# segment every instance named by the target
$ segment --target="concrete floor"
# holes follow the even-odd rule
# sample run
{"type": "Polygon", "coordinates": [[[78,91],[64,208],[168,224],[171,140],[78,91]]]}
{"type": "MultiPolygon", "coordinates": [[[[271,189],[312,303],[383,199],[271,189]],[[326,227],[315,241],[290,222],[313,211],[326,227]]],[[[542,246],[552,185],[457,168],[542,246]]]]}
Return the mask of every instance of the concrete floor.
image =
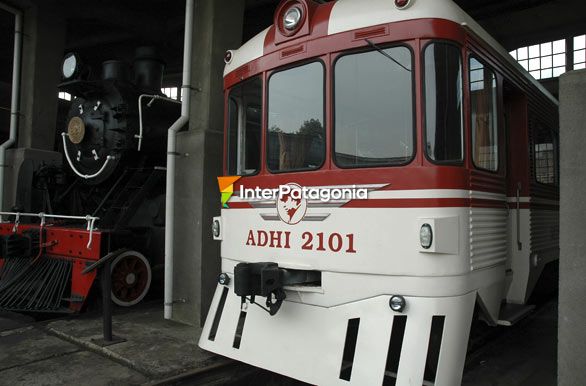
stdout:
{"type": "Polygon", "coordinates": [[[540,306],[537,311],[526,319],[511,327],[497,327],[500,331],[496,339],[475,352],[469,355],[463,379],[463,386],[552,386],[557,385],[557,328],[558,312],[557,301],[551,301],[540,306]]]}
{"type": "Polygon", "coordinates": [[[162,380],[195,370],[217,365],[229,361],[203,351],[196,346],[199,329],[164,320],[162,316],[162,305],[143,306],[132,312],[114,314],[113,332],[127,341],[103,348],[93,341],[102,337],[102,322],[99,315],[87,315],[44,322],[35,322],[30,318],[10,313],[0,314],[0,385],[68,385],[72,384],[95,385],[138,385],[162,380]]]}
{"type": "MultiPolygon", "coordinates": [[[[161,305],[151,303],[132,311],[115,314],[113,328],[115,335],[125,338],[125,342],[107,347],[98,346],[92,339],[101,337],[101,320],[99,315],[88,315],[36,323],[32,318],[12,313],[0,313],[0,385],[70,385],[74,384],[93,385],[240,385],[261,386],[269,383],[273,385],[301,385],[290,380],[284,382],[277,376],[263,371],[253,372],[246,366],[233,366],[228,360],[200,350],[196,345],[199,329],[163,320],[161,305]],[[212,377],[202,378],[199,374],[207,368],[224,368],[228,371],[246,373],[246,377],[234,374],[216,374],[212,377]]],[[[482,347],[469,355],[463,381],[463,386],[556,386],[557,303],[552,301],[542,306],[529,318],[510,328],[500,327],[482,347]]]]}

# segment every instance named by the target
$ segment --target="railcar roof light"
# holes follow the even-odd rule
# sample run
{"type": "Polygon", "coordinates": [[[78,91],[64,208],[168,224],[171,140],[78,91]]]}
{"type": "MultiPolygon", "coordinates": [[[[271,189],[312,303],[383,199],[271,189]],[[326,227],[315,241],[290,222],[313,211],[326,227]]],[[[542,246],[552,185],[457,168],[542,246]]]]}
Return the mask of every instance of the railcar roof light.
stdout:
{"type": "Polygon", "coordinates": [[[298,26],[303,17],[303,12],[301,8],[297,5],[291,7],[284,13],[283,18],[283,26],[287,31],[291,31],[295,30],[298,26]]]}
{"type": "Polygon", "coordinates": [[[394,1],[396,9],[404,9],[410,6],[413,2],[413,0],[396,0],[394,1]]]}
{"type": "Polygon", "coordinates": [[[231,62],[233,58],[233,51],[231,50],[227,50],[224,57],[224,62],[227,64],[231,63],[231,62]]]}

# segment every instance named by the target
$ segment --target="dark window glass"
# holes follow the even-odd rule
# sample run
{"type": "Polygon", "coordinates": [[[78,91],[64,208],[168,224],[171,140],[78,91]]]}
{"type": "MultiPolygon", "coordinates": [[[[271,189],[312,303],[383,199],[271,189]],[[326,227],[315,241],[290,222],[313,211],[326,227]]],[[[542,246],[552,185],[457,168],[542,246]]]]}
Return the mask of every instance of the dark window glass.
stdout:
{"type": "Polygon", "coordinates": [[[425,50],[425,82],[426,122],[426,149],[429,159],[436,161],[459,161],[463,159],[462,73],[462,68],[459,48],[452,45],[441,43],[434,43],[427,46],[425,50]]]}
{"type": "Polygon", "coordinates": [[[470,85],[471,107],[472,143],[473,160],[476,167],[492,171],[498,171],[498,135],[497,112],[497,92],[496,79],[494,73],[487,67],[474,58],[470,58],[470,85]]]}
{"type": "Polygon", "coordinates": [[[258,77],[235,86],[229,93],[228,108],[228,173],[231,175],[245,175],[254,174],[259,171],[260,164],[262,101],[262,80],[258,77]]]}
{"type": "Polygon", "coordinates": [[[534,131],[534,166],[536,181],[540,183],[555,185],[556,183],[556,171],[557,153],[555,137],[553,132],[540,124],[536,124],[534,131]]]}
{"type": "Polygon", "coordinates": [[[269,80],[268,103],[268,147],[267,160],[269,169],[277,172],[300,170],[317,169],[323,164],[325,157],[324,100],[324,70],[322,64],[316,62],[279,72],[271,76],[269,80]]]}
{"type": "Polygon", "coordinates": [[[411,159],[414,153],[413,138],[413,114],[412,53],[407,47],[396,47],[343,56],[337,62],[335,68],[335,159],[337,164],[342,167],[374,166],[405,163],[411,159]]]}

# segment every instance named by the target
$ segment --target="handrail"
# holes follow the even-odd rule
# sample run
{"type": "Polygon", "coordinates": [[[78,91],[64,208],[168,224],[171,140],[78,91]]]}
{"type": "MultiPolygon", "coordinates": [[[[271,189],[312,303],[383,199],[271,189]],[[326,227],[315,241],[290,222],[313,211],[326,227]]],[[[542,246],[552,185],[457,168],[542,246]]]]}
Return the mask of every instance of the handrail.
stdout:
{"type": "Polygon", "coordinates": [[[40,218],[41,222],[41,227],[45,226],[45,221],[47,218],[60,219],[79,220],[83,220],[87,222],[86,230],[89,231],[89,239],[86,248],[91,251],[91,246],[93,239],[93,233],[96,229],[95,226],[95,222],[101,218],[89,215],[83,216],[59,215],[47,214],[42,212],[38,213],[7,212],[0,212],[0,216],[15,216],[16,218],[14,222],[13,232],[16,232],[20,223],[20,217],[33,217],[40,218]]]}
{"type": "Polygon", "coordinates": [[[63,141],[64,152],[69,165],[75,174],[82,178],[86,179],[90,179],[98,177],[105,170],[107,166],[110,161],[115,159],[115,157],[108,155],[105,162],[99,170],[99,171],[91,175],[85,175],[79,172],[75,167],[72,162],[67,149],[67,142],[65,138],[68,134],[64,132],[61,133],[63,141]]]}

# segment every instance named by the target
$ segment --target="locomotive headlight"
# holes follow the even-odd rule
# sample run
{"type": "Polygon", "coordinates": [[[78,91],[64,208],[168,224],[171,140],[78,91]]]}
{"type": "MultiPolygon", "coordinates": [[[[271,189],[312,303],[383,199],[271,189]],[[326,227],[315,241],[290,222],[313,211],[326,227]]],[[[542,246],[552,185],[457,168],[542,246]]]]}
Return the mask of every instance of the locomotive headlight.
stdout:
{"type": "Polygon", "coordinates": [[[283,25],[286,30],[291,31],[295,30],[298,26],[303,17],[303,13],[302,9],[298,6],[293,6],[286,11],[283,16],[283,25]]]}
{"type": "Polygon", "coordinates": [[[401,312],[405,309],[406,303],[406,302],[403,296],[397,295],[395,295],[391,297],[389,301],[389,305],[392,310],[396,312],[401,312]]]}
{"type": "Polygon", "coordinates": [[[421,226],[420,231],[420,241],[421,245],[424,249],[428,249],[431,247],[433,240],[433,233],[431,225],[430,225],[426,223],[421,226]]]}
{"type": "Polygon", "coordinates": [[[72,78],[79,73],[80,65],[80,61],[76,54],[72,53],[68,53],[65,57],[63,61],[62,68],[62,74],[64,79],[68,80],[72,78]]]}

